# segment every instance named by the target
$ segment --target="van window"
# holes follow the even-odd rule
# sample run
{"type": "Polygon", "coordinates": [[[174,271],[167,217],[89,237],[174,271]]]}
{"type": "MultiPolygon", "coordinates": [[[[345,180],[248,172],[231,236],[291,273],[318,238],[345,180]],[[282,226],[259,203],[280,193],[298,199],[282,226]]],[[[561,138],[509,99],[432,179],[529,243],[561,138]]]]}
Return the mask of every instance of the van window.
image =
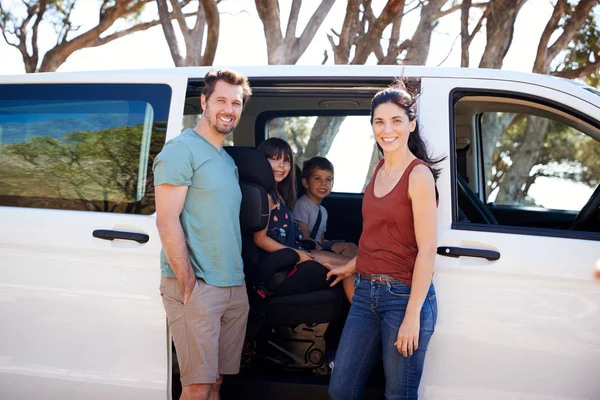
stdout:
{"type": "Polygon", "coordinates": [[[294,153],[295,162],[301,169],[304,162],[314,156],[322,156],[328,158],[334,166],[334,181],[333,192],[354,193],[362,193],[370,176],[370,166],[380,160],[378,154],[374,153],[375,143],[368,115],[319,115],[303,115],[278,117],[271,119],[267,124],[267,137],[278,137],[288,141],[294,153]]]}
{"type": "Polygon", "coordinates": [[[28,207],[126,213],[150,214],[154,212],[152,165],[155,156],[164,145],[171,92],[170,86],[159,84],[31,84],[27,85],[0,85],[0,206],[28,207]]]}
{"type": "Polygon", "coordinates": [[[482,142],[486,201],[500,206],[519,207],[531,207],[541,209],[572,211],[579,211],[591,196],[600,178],[600,142],[570,126],[558,121],[528,114],[508,113],[486,113],[481,114],[480,127],[482,142]],[[506,121],[498,138],[494,137],[493,123],[500,120],[506,121]],[[534,157],[535,161],[528,162],[529,157],[534,157]]]}
{"type": "Polygon", "coordinates": [[[579,213],[591,198],[600,181],[600,129],[572,114],[527,100],[471,96],[460,99],[455,107],[456,183],[458,195],[458,206],[457,223],[480,224],[552,230],[598,232],[592,223],[580,225],[574,223],[579,213]]]}

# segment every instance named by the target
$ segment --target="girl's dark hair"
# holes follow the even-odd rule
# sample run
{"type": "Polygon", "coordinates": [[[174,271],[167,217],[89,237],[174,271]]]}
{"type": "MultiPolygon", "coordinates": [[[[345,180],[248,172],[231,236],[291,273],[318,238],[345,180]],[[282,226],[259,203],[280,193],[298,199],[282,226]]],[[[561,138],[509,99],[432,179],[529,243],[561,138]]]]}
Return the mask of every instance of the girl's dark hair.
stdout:
{"type": "Polygon", "coordinates": [[[289,161],[290,165],[290,171],[286,178],[277,185],[277,190],[288,207],[292,208],[297,198],[296,179],[296,167],[294,162],[292,149],[286,141],[279,138],[270,138],[260,143],[257,149],[263,153],[266,158],[279,160],[283,157],[284,161],[289,161]]]}
{"type": "MultiPolygon", "coordinates": [[[[416,101],[420,94],[417,88],[412,87],[409,89],[407,84],[403,78],[397,78],[389,87],[376,93],[371,102],[370,113],[370,121],[373,125],[373,117],[375,109],[382,104],[390,103],[394,104],[403,109],[404,109],[410,121],[415,120],[417,116],[416,101]]],[[[447,157],[442,157],[434,158],[430,155],[426,145],[420,135],[420,128],[417,121],[414,131],[409,135],[408,142],[408,148],[416,157],[426,162],[429,166],[433,174],[436,181],[442,169],[435,166],[447,157]]],[[[380,154],[383,154],[383,148],[377,143],[380,154]]]]}

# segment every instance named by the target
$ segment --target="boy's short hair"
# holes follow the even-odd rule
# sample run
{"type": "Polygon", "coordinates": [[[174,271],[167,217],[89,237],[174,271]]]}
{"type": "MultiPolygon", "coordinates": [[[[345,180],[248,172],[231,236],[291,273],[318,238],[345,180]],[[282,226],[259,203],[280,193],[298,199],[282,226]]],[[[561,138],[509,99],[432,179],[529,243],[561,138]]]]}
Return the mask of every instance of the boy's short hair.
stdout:
{"type": "Polygon", "coordinates": [[[302,177],[308,180],[312,174],[315,169],[319,169],[329,171],[334,175],[334,168],[332,163],[325,157],[316,156],[304,162],[302,170],[302,177]]]}

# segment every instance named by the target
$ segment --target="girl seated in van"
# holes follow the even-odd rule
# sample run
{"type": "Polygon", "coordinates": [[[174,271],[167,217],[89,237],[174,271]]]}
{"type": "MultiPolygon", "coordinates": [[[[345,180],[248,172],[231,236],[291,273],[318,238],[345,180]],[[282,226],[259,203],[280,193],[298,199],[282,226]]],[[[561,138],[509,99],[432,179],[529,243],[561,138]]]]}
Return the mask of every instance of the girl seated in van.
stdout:
{"type": "MultiPolygon", "coordinates": [[[[269,194],[270,215],[268,225],[264,230],[254,233],[254,241],[257,246],[266,252],[271,253],[287,247],[294,249],[298,254],[300,259],[297,265],[298,269],[286,286],[291,285],[295,282],[302,282],[303,287],[288,288],[298,295],[300,290],[305,293],[316,290],[325,289],[329,287],[326,277],[328,269],[321,264],[327,263],[332,266],[342,266],[348,262],[349,258],[335,253],[317,250],[309,251],[302,248],[302,233],[293,216],[291,211],[296,200],[296,183],[294,163],[292,150],[287,142],[278,138],[270,138],[261,143],[258,148],[268,160],[274,173],[275,185],[274,191],[269,194]],[[318,263],[304,263],[311,260],[318,263]],[[309,286],[305,282],[310,282],[309,286]]],[[[353,291],[353,282],[347,278],[344,282],[344,290],[349,301],[351,302],[353,291]]],[[[287,291],[285,287],[277,291],[282,294],[293,294],[280,292],[287,291]]]]}

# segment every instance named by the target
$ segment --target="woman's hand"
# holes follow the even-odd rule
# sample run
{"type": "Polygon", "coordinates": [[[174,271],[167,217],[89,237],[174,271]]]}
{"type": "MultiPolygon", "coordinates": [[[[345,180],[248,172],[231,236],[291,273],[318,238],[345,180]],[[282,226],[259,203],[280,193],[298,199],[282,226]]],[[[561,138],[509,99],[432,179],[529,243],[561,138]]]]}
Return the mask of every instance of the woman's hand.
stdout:
{"type": "Polygon", "coordinates": [[[418,315],[415,317],[405,315],[397,335],[397,341],[393,344],[401,354],[405,357],[412,355],[418,348],[420,324],[420,316],[418,315]]]}
{"type": "Polygon", "coordinates": [[[342,266],[333,266],[327,262],[323,264],[329,271],[325,279],[329,280],[334,275],[336,276],[335,280],[329,285],[332,287],[342,280],[351,276],[355,273],[356,264],[355,261],[355,257],[342,266]]]}
{"type": "Polygon", "coordinates": [[[300,258],[300,259],[297,264],[299,264],[303,262],[312,260],[313,259],[312,255],[305,251],[296,249],[295,250],[298,254],[300,258]]]}

